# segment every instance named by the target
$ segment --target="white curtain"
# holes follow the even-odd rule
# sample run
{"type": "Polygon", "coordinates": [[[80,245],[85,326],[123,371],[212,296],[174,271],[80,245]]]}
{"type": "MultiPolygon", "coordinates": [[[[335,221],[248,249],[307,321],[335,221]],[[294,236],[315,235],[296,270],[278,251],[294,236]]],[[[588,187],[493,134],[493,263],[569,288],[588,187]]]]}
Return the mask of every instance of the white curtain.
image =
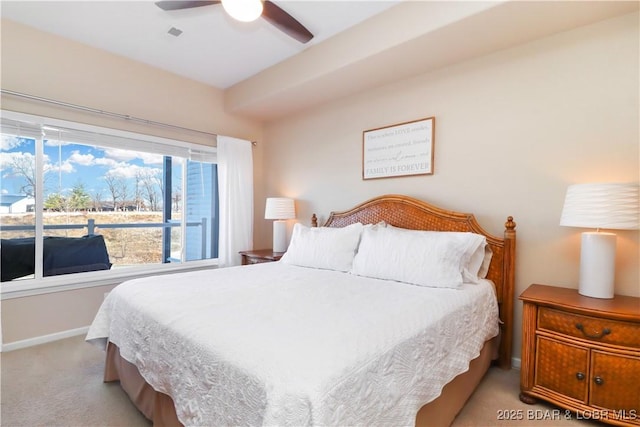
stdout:
{"type": "Polygon", "coordinates": [[[251,142],[230,137],[218,136],[217,141],[217,148],[220,215],[219,228],[219,266],[224,267],[241,265],[241,257],[239,251],[252,249],[253,239],[253,171],[252,146],[251,142]]]}

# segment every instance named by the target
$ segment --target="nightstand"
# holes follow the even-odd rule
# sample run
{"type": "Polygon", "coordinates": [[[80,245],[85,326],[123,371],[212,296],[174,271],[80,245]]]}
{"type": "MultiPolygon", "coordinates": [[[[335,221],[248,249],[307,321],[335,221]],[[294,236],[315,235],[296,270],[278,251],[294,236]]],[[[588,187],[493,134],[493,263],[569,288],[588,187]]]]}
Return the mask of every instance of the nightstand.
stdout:
{"type": "Polygon", "coordinates": [[[615,425],[640,425],[640,298],[616,295],[613,299],[599,299],[582,296],[576,290],[543,285],[532,285],[519,297],[523,302],[521,384],[520,398],[523,402],[531,404],[541,399],[575,412],[575,418],[592,419],[615,425]]]}
{"type": "Polygon", "coordinates": [[[277,261],[284,255],[284,252],[275,252],[271,249],[261,249],[263,250],[240,251],[242,258],[242,265],[245,265],[261,263],[277,261]]]}

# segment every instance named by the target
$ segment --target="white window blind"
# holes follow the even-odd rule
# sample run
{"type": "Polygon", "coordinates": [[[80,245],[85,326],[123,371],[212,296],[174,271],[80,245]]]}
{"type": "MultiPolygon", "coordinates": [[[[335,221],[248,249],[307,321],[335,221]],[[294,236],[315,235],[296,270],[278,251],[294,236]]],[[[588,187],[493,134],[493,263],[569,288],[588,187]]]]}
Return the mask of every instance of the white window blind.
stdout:
{"type": "Polygon", "coordinates": [[[36,139],[42,136],[46,139],[52,141],[71,142],[110,148],[122,148],[160,155],[174,156],[204,162],[216,162],[216,148],[212,147],[124,131],[68,122],[56,119],[33,116],[25,114],[3,111],[1,121],[2,133],[36,139]]]}
{"type": "Polygon", "coordinates": [[[24,138],[39,139],[42,135],[42,129],[41,125],[37,123],[14,120],[3,116],[1,120],[1,130],[2,134],[10,135],[24,138]]]}

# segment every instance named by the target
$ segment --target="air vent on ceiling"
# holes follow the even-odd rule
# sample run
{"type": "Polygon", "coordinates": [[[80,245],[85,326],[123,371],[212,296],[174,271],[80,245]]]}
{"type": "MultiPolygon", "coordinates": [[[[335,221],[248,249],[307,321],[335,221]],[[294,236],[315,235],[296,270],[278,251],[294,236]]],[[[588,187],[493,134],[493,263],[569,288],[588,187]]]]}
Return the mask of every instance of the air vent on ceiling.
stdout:
{"type": "Polygon", "coordinates": [[[173,27],[172,27],[168,30],[168,34],[169,34],[176,37],[180,36],[183,32],[183,31],[177,28],[173,27]]]}

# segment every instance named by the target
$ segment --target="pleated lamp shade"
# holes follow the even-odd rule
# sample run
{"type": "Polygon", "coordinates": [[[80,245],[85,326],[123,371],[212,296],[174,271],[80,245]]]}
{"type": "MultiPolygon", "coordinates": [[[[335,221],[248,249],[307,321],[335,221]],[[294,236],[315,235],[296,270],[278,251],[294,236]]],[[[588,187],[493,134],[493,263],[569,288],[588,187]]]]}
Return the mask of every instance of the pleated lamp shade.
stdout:
{"type": "Polygon", "coordinates": [[[286,223],[284,220],[295,218],[295,209],[294,200],[289,198],[267,198],[265,209],[265,219],[274,219],[273,228],[273,252],[284,252],[287,250],[286,227],[286,223]]]}
{"type": "Polygon", "coordinates": [[[616,234],[608,232],[599,232],[600,229],[630,230],[639,228],[640,202],[640,188],[637,184],[615,183],[597,183],[595,184],[576,184],[568,187],[560,222],[561,226],[566,226],[597,229],[595,232],[582,232],[579,286],[579,293],[586,296],[597,298],[614,298],[616,234]]]}
{"type": "Polygon", "coordinates": [[[265,214],[265,219],[277,219],[275,220],[294,219],[295,217],[295,209],[294,200],[289,198],[271,197],[266,199],[265,214]]]}
{"type": "Polygon", "coordinates": [[[639,184],[601,183],[599,184],[577,184],[568,186],[561,218],[560,225],[566,226],[601,229],[639,229],[639,184]]]}

